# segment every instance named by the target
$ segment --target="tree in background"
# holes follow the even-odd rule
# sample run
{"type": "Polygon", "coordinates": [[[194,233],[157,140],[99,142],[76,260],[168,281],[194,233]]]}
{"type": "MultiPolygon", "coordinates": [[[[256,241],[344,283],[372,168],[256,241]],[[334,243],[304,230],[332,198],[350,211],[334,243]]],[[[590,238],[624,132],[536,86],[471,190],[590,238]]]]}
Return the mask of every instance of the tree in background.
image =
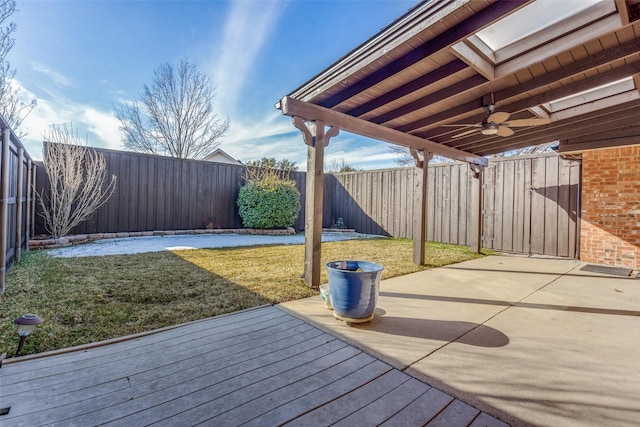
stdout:
{"type": "MultiPolygon", "coordinates": [[[[498,158],[515,156],[526,155],[540,154],[552,152],[551,147],[557,144],[557,140],[553,142],[537,145],[495,154],[494,156],[488,156],[498,158]]],[[[411,166],[416,165],[412,156],[411,156],[409,148],[403,146],[391,144],[389,150],[396,155],[394,162],[399,166],[411,166]]],[[[430,163],[442,163],[452,161],[441,156],[434,156],[430,163]]]]}
{"type": "Polygon", "coordinates": [[[229,119],[221,120],[213,110],[212,103],[215,97],[215,87],[208,76],[198,71],[195,65],[183,59],[176,68],[167,62],[154,70],[153,81],[150,86],[146,85],[140,97],[141,103],[127,104],[115,107],[115,113],[121,124],[121,129],[124,133],[123,141],[126,148],[143,153],[167,155],[171,157],[201,159],[213,151],[219,144],[221,139],[230,127],[229,119]]]}
{"type": "Polygon", "coordinates": [[[284,180],[288,180],[290,176],[290,173],[298,170],[298,166],[293,162],[285,158],[278,160],[271,158],[264,157],[258,160],[244,162],[247,167],[246,174],[248,181],[255,180],[259,180],[267,176],[274,175],[284,180]]]}
{"type": "Polygon", "coordinates": [[[340,158],[331,162],[328,167],[327,170],[328,173],[335,173],[352,172],[356,172],[362,170],[352,165],[347,163],[344,158],[340,158]]]}
{"type": "Polygon", "coordinates": [[[44,144],[43,161],[45,170],[49,179],[49,194],[45,193],[44,189],[37,194],[41,207],[46,229],[54,239],[68,234],[76,226],[86,220],[111,197],[116,187],[116,176],[112,175],[111,180],[107,181],[106,163],[104,157],[92,149],[80,145],[81,141],[71,124],[51,125],[44,144]]]}
{"type": "Polygon", "coordinates": [[[264,157],[258,160],[254,160],[245,162],[245,165],[256,168],[273,169],[288,171],[290,172],[298,170],[298,166],[293,162],[285,158],[280,160],[276,160],[276,158],[270,158],[264,157]]]}
{"type": "Polygon", "coordinates": [[[11,68],[10,63],[6,60],[6,56],[13,47],[15,42],[11,35],[16,29],[16,24],[12,22],[7,24],[4,24],[16,10],[16,5],[14,0],[0,0],[0,112],[11,128],[18,137],[23,137],[29,133],[23,129],[19,129],[23,121],[37,104],[35,99],[27,103],[23,101],[23,97],[20,90],[14,83],[14,78],[17,70],[11,68]]]}

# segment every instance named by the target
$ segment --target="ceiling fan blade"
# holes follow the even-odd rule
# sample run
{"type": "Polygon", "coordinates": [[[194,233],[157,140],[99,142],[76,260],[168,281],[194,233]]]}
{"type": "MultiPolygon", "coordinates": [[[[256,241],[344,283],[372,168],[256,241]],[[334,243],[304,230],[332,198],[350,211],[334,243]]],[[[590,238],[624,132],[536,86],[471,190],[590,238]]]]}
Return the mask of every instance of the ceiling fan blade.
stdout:
{"type": "Polygon", "coordinates": [[[477,129],[472,129],[467,131],[451,136],[453,137],[450,138],[459,138],[477,132],[477,129]]]}
{"type": "Polygon", "coordinates": [[[481,124],[444,124],[439,126],[444,127],[478,127],[478,128],[482,126],[481,124]]]}
{"type": "Polygon", "coordinates": [[[487,122],[492,123],[502,123],[509,119],[510,115],[510,113],[502,112],[496,112],[488,116],[487,121],[487,122]]]}
{"type": "Polygon", "coordinates": [[[506,137],[510,136],[514,134],[514,132],[513,130],[506,126],[499,126],[498,128],[497,135],[502,137],[506,137]]]}
{"type": "Polygon", "coordinates": [[[503,123],[503,125],[507,126],[516,127],[524,127],[542,125],[551,123],[551,120],[548,118],[531,118],[529,119],[518,119],[503,123]]]}

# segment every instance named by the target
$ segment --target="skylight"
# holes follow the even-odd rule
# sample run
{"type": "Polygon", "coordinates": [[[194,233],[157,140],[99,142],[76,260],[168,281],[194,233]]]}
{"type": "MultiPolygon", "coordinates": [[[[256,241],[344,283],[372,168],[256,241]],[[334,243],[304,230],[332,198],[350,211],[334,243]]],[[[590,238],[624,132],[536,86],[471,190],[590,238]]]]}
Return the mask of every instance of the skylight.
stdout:
{"type": "Polygon", "coordinates": [[[538,0],[477,33],[477,37],[481,39],[485,44],[495,52],[530,35],[540,31],[552,25],[576,14],[598,3],[603,0],[538,0]]]}

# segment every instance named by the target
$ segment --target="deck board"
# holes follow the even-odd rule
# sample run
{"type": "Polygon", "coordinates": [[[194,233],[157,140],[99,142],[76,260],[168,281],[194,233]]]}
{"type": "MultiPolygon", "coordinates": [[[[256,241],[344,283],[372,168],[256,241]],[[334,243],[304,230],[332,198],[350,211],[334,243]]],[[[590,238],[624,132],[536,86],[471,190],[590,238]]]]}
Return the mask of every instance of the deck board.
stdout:
{"type": "Polygon", "coordinates": [[[209,425],[231,426],[243,424],[258,426],[269,425],[376,425],[384,422],[388,425],[423,425],[427,423],[467,426],[471,423],[500,426],[504,424],[357,349],[276,307],[267,306],[191,323],[149,335],[30,360],[13,360],[0,368],[0,405],[11,409],[8,415],[0,416],[1,426],[82,426],[105,425],[130,427],[140,425],[176,426],[209,425]]]}

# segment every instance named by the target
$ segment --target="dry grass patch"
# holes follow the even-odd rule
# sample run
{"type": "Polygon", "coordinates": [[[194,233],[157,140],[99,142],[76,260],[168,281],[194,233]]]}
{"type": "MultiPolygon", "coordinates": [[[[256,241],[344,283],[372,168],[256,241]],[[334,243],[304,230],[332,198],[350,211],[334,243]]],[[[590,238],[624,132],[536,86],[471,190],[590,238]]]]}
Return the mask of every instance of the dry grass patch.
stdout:
{"type": "MultiPolygon", "coordinates": [[[[0,352],[15,353],[17,337],[13,319],[24,313],[37,313],[45,321],[27,341],[24,353],[41,352],[93,342],[236,311],[268,303],[272,304],[315,295],[316,291],[307,288],[301,279],[305,248],[301,245],[287,245],[221,249],[206,249],[114,256],[75,258],[52,258],[45,252],[24,253],[21,263],[15,264],[7,278],[7,290],[0,300],[0,352]]],[[[384,265],[383,279],[479,257],[466,247],[429,243],[427,267],[412,264],[412,241],[405,239],[370,239],[323,243],[323,262],[342,259],[356,259],[372,261],[384,265]]],[[[322,278],[326,282],[326,273],[323,267],[322,278]]]]}

